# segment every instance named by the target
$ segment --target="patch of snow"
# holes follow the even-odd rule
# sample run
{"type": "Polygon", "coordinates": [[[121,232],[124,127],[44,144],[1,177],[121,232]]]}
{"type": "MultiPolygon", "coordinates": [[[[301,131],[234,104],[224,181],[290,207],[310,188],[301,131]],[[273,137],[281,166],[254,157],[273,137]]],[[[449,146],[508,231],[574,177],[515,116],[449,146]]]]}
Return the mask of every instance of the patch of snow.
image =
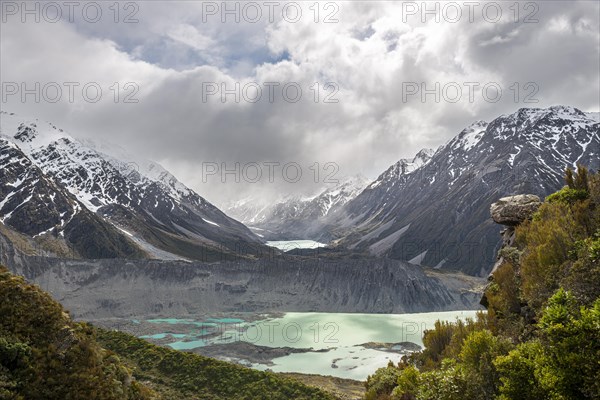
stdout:
{"type": "Polygon", "coordinates": [[[115,225],[117,228],[119,230],[130,237],[134,237],[134,235],[127,231],[115,225]]]}
{"type": "Polygon", "coordinates": [[[589,112],[585,113],[588,118],[596,122],[600,122],[600,112],[589,112]]]}
{"type": "Polygon", "coordinates": [[[488,123],[484,121],[476,121],[463,130],[458,136],[453,139],[448,143],[451,149],[461,149],[465,151],[469,151],[479,143],[483,137],[488,125],[488,123]]]}
{"type": "Polygon", "coordinates": [[[220,227],[220,225],[205,218],[202,218],[204,221],[210,224],[215,226],[220,227]]]}

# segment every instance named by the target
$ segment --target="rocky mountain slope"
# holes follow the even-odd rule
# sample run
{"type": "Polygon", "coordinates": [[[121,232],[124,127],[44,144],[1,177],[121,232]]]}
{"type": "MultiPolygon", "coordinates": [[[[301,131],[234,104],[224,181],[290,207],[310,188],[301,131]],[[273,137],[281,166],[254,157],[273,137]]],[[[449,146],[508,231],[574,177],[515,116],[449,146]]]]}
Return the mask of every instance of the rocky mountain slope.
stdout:
{"type": "Polygon", "coordinates": [[[302,198],[291,196],[283,198],[275,202],[262,203],[260,200],[251,198],[245,199],[231,203],[225,210],[227,214],[241,221],[252,229],[257,234],[267,239],[276,240],[310,239],[327,241],[332,238],[322,230],[323,222],[328,216],[339,210],[342,206],[355,197],[371,182],[361,174],[341,180],[337,185],[327,188],[315,196],[302,198]]]}
{"type": "Polygon", "coordinates": [[[56,236],[55,252],[66,256],[70,253],[86,258],[101,258],[108,257],[137,258],[145,256],[144,252],[122,232],[83,206],[73,194],[48,177],[14,144],[0,137],[0,225],[6,224],[15,230],[31,237],[45,236],[51,232],[56,236]],[[63,242],[63,246],[57,245],[63,242]]]}
{"type": "Polygon", "coordinates": [[[489,216],[489,206],[499,198],[516,194],[529,193],[544,197],[563,186],[562,173],[566,167],[580,163],[598,171],[600,164],[600,127],[598,113],[585,113],[573,107],[557,106],[546,109],[524,108],[510,115],[503,115],[490,122],[477,121],[431,155],[409,163],[403,160],[391,167],[354,199],[350,201],[331,217],[327,231],[341,238],[338,243],[344,247],[431,267],[463,271],[470,274],[485,276],[491,271],[498,244],[498,229],[489,216]]]}
{"type": "Polygon", "coordinates": [[[473,309],[477,308],[485,280],[458,274],[428,274],[419,267],[395,260],[323,256],[319,257],[275,256],[257,261],[246,260],[212,263],[150,260],[70,260],[55,258],[25,256],[0,233],[0,262],[50,293],[77,317],[85,320],[136,315],[168,317],[220,312],[333,312],[398,313],[473,309]]]}
{"type": "Polygon", "coordinates": [[[107,147],[76,139],[50,123],[27,119],[3,112],[0,116],[0,165],[2,169],[0,180],[0,221],[8,227],[30,236],[49,235],[65,239],[67,246],[74,247],[81,256],[94,258],[126,256],[130,254],[143,254],[156,258],[211,259],[220,254],[236,255],[243,252],[261,251],[262,241],[242,224],[226,215],[192,190],[186,187],[160,165],[146,160],[139,160],[121,151],[118,157],[105,152],[107,147]],[[117,251],[99,243],[93,251],[84,250],[76,241],[94,242],[99,230],[103,230],[108,242],[125,243],[125,249],[117,251]]]}

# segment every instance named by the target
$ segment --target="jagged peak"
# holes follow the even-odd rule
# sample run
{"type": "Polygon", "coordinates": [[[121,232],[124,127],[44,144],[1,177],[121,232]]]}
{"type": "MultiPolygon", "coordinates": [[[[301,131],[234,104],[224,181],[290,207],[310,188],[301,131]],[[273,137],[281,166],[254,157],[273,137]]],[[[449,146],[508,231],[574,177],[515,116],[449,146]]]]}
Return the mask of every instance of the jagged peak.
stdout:
{"type": "Polygon", "coordinates": [[[488,122],[481,120],[477,120],[469,125],[465,128],[455,137],[451,139],[448,143],[449,146],[454,149],[458,149],[460,148],[467,151],[473,148],[479,143],[483,136],[489,124],[488,122]]]}
{"type": "MultiPolygon", "coordinates": [[[[134,184],[148,184],[148,182],[155,182],[160,185],[175,199],[179,201],[186,199],[203,206],[207,204],[205,200],[178,180],[174,176],[158,163],[137,157],[132,155],[120,146],[107,142],[85,138],[75,138],[52,123],[38,119],[28,118],[12,113],[2,111],[2,119],[0,125],[0,134],[27,154],[31,154],[42,148],[59,147],[69,146],[76,149],[79,154],[87,154],[86,158],[95,155],[99,159],[107,162],[123,176],[134,184]]],[[[94,210],[98,207],[90,207],[94,210]]]]}
{"type": "Polygon", "coordinates": [[[68,143],[76,141],[73,137],[63,130],[52,123],[35,118],[24,117],[14,113],[10,113],[3,111],[0,126],[0,134],[16,144],[24,151],[28,152],[34,149],[49,145],[56,142],[62,141],[68,143]]]}
{"type": "Polygon", "coordinates": [[[533,125],[543,118],[550,116],[553,117],[570,120],[582,120],[591,119],[588,115],[576,107],[563,105],[556,105],[546,108],[524,107],[511,114],[498,117],[501,118],[507,118],[519,121],[533,125]]]}
{"type": "Polygon", "coordinates": [[[586,115],[582,111],[575,107],[571,106],[560,105],[556,105],[548,108],[548,110],[553,111],[551,112],[561,113],[574,114],[584,116],[586,115]]]}
{"type": "Polygon", "coordinates": [[[416,154],[412,161],[413,163],[417,164],[417,163],[422,165],[423,164],[429,161],[437,151],[433,149],[429,148],[423,148],[416,154]]]}
{"type": "Polygon", "coordinates": [[[467,126],[463,131],[476,130],[481,129],[485,129],[485,127],[487,127],[489,123],[483,120],[476,120],[467,126]]]}

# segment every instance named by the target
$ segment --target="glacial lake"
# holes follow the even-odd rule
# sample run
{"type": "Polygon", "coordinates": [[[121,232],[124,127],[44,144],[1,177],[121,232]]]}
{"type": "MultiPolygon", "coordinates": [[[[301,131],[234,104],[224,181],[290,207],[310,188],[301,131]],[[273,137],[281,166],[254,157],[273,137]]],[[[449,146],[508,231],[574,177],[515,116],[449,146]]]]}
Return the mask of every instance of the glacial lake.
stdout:
{"type": "Polygon", "coordinates": [[[311,240],[294,240],[290,241],[268,241],[266,244],[269,246],[274,247],[278,249],[283,251],[287,251],[295,249],[315,249],[328,246],[326,244],[322,243],[311,240]]]}
{"type": "Polygon", "coordinates": [[[402,314],[303,313],[290,312],[273,318],[256,319],[256,315],[246,321],[236,313],[236,318],[174,319],[159,319],[146,321],[164,329],[165,324],[176,326],[189,326],[189,333],[154,332],[150,335],[139,336],[146,339],[162,339],[161,343],[178,350],[189,350],[214,344],[228,344],[239,341],[245,341],[256,345],[276,348],[283,347],[314,350],[307,352],[295,353],[272,359],[272,365],[253,363],[241,359],[237,361],[256,369],[278,372],[293,372],[326,375],[359,380],[364,380],[378,368],[386,366],[389,361],[396,363],[402,358],[401,354],[361,345],[371,342],[384,343],[395,343],[408,342],[423,346],[422,335],[425,330],[432,329],[436,320],[447,321],[454,321],[458,319],[475,318],[477,311],[453,311],[445,312],[402,314]],[[220,329],[220,334],[215,335],[206,334],[217,325],[220,329]]]}

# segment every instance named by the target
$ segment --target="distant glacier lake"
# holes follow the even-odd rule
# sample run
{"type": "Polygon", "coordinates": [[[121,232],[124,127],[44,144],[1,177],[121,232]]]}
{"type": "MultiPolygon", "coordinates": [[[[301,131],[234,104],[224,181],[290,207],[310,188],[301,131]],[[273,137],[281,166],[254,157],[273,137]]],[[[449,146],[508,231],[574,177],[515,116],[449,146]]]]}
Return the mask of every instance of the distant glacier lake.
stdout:
{"type": "MultiPolygon", "coordinates": [[[[239,363],[260,370],[326,375],[350,379],[363,380],[390,361],[397,363],[403,355],[422,346],[423,331],[433,328],[436,320],[453,322],[458,319],[475,318],[477,311],[451,311],[445,312],[402,314],[303,313],[293,312],[273,316],[237,313],[226,318],[222,315],[216,318],[180,319],[173,318],[142,320],[133,320],[135,325],[143,327],[144,335],[138,334],[141,338],[179,350],[192,351],[202,354],[211,349],[210,356],[239,363]],[[248,354],[230,355],[227,349],[241,342],[280,350],[271,360],[256,362],[252,356],[254,346],[249,346],[248,354]],[[396,345],[383,347],[384,343],[396,345]],[[302,349],[297,352],[293,349],[302,349]]],[[[264,352],[258,348],[257,353],[264,352]]]]}
{"type": "Polygon", "coordinates": [[[328,246],[326,244],[311,240],[292,240],[290,241],[267,241],[267,245],[278,249],[283,251],[287,251],[295,249],[314,249],[328,246]]]}

